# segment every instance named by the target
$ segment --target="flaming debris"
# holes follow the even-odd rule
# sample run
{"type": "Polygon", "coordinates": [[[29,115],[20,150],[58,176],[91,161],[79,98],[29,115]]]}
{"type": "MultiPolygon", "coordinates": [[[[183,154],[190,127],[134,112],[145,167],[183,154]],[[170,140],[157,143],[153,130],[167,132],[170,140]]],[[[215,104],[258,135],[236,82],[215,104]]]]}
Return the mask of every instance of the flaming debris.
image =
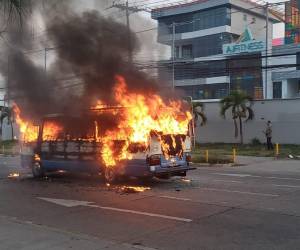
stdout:
{"type": "Polygon", "coordinates": [[[20,177],[20,173],[16,173],[18,172],[14,173],[10,173],[8,176],[8,178],[12,179],[16,179],[20,177]]]}
{"type": "Polygon", "coordinates": [[[152,190],[151,189],[150,187],[136,186],[124,186],[122,187],[121,188],[121,192],[124,193],[137,193],[144,192],[148,190],[152,190]]]}

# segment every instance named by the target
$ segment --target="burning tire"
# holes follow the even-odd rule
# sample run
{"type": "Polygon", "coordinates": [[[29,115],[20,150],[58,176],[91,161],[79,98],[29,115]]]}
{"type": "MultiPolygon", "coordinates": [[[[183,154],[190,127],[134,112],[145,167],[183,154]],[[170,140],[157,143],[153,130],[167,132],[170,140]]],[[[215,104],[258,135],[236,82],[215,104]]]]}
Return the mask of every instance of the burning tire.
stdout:
{"type": "Polygon", "coordinates": [[[40,178],[44,176],[44,171],[40,163],[41,162],[34,162],[32,166],[32,173],[34,178],[40,178]]]}
{"type": "Polygon", "coordinates": [[[112,167],[106,167],[104,170],[104,177],[106,182],[110,183],[114,183],[117,179],[117,175],[115,169],[112,167]]]}

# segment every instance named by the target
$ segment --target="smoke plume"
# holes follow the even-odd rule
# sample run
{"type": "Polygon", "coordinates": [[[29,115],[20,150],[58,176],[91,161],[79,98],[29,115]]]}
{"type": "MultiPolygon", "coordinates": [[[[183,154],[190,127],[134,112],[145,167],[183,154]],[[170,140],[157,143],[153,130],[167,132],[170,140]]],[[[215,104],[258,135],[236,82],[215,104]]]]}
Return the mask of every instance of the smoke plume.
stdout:
{"type": "Polygon", "coordinates": [[[112,104],[113,89],[116,75],[122,75],[126,80],[129,90],[146,93],[159,91],[156,84],[137,68],[129,59],[129,55],[140,48],[136,35],[132,32],[128,33],[126,26],[102,15],[96,11],[90,11],[79,14],[73,12],[65,5],[65,10],[56,15],[45,17],[48,43],[53,44],[56,58],[51,67],[47,66],[47,73],[44,67],[35,63],[24,53],[24,49],[34,48],[34,43],[28,34],[25,23],[22,32],[10,29],[9,38],[14,46],[4,52],[9,59],[9,68],[6,60],[1,61],[1,73],[7,78],[9,97],[15,101],[27,117],[40,118],[48,113],[75,112],[79,113],[89,108],[95,100],[100,99],[112,104]],[[133,51],[129,54],[129,48],[133,51]],[[63,81],[67,79],[68,83],[63,81]]]}

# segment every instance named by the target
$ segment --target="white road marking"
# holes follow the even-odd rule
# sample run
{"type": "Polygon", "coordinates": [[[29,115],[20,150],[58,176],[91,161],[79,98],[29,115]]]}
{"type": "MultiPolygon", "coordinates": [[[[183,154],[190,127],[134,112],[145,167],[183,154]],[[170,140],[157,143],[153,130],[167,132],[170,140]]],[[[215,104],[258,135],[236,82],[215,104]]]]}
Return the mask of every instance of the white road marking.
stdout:
{"type": "Polygon", "coordinates": [[[278,185],[274,184],[273,186],[282,187],[295,188],[300,188],[299,184],[298,186],[296,185],[278,185]]]}
{"type": "Polygon", "coordinates": [[[298,178],[283,177],[267,176],[263,176],[247,174],[232,174],[216,173],[212,173],[215,175],[228,176],[244,178],[244,177],[261,178],[272,179],[285,180],[289,180],[300,181],[300,179],[298,178]]]}
{"type": "Polygon", "coordinates": [[[216,175],[228,176],[241,177],[242,178],[252,176],[249,174],[231,174],[217,173],[213,173],[216,175]]]}
{"type": "Polygon", "coordinates": [[[53,203],[55,203],[55,204],[67,207],[85,206],[89,206],[89,205],[93,204],[93,202],[83,201],[72,200],[62,199],[57,199],[41,197],[38,197],[39,199],[53,203]]]}
{"type": "Polygon", "coordinates": [[[277,177],[269,176],[266,177],[262,176],[254,176],[254,175],[251,177],[257,178],[261,178],[274,179],[283,180],[287,180],[300,181],[300,179],[298,178],[281,177],[277,177]]]}
{"type": "Polygon", "coordinates": [[[112,207],[100,206],[92,204],[95,202],[81,201],[73,200],[59,199],[47,198],[43,197],[39,197],[37,198],[48,202],[67,207],[86,206],[86,207],[97,208],[105,210],[109,210],[113,211],[129,213],[134,214],[143,215],[153,217],[157,217],[166,219],[179,221],[184,222],[192,222],[192,220],[191,219],[178,217],[170,216],[161,214],[151,213],[140,211],[125,209],[112,207]]]}
{"type": "Polygon", "coordinates": [[[158,250],[153,248],[152,248],[141,245],[133,244],[123,243],[122,245],[127,247],[143,250],[158,250]]]}
{"type": "Polygon", "coordinates": [[[228,180],[223,180],[217,179],[213,181],[218,182],[225,182],[238,183],[242,183],[242,181],[238,181],[228,180]]]}
{"type": "Polygon", "coordinates": [[[192,222],[192,220],[190,219],[178,217],[169,216],[165,215],[152,213],[144,212],[133,210],[124,209],[109,207],[105,207],[99,206],[99,208],[109,210],[121,212],[130,213],[135,214],[148,216],[153,217],[157,217],[167,219],[179,221],[184,222],[192,222]]]}
{"type": "Polygon", "coordinates": [[[171,199],[185,201],[190,201],[192,200],[188,198],[184,198],[169,196],[158,196],[161,198],[171,199]]]}
{"type": "Polygon", "coordinates": [[[273,197],[277,197],[280,195],[274,194],[259,193],[253,192],[248,192],[233,190],[220,189],[212,188],[200,188],[201,190],[214,191],[224,192],[237,193],[250,195],[265,196],[273,197]]]}

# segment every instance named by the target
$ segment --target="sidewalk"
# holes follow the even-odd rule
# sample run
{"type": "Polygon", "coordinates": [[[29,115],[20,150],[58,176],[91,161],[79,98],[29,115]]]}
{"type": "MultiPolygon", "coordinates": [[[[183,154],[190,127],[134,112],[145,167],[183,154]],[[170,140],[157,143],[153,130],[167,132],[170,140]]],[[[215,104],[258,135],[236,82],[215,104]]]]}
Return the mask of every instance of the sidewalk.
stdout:
{"type": "Polygon", "coordinates": [[[85,235],[65,231],[41,225],[35,225],[28,221],[21,221],[11,217],[0,216],[0,250],[13,250],[17,249],[28,250],[66,250],[64,249],[81,250],[83,249],[88,250],[104,249],[111,250],[124,250],[137,249],[135,246],[127,244],[113,242],[85,235]]]}

